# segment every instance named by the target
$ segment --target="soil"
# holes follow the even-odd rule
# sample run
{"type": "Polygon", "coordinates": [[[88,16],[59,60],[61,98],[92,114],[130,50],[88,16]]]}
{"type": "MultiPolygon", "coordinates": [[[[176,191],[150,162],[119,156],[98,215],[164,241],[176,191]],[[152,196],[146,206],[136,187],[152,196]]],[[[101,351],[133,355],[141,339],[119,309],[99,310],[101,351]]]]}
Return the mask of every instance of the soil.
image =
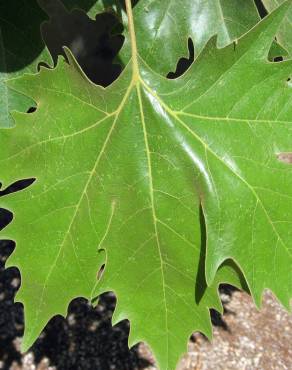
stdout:
{"type": "Polygon", "coordinates": [[[225,313],[222,318],[224,325],[220,324],[214,328],[213,343],[208,342],[201,334],[195,334],[189,344],[188,349],[188,353],[181,362],[179,370],[292,370],[292,315],[287,312],[276,300],[270,292],[266,292],[263,298],[263,304],[260,312],[255,306],[250,296],[243,292],[235,291],[231,296],[224,293],[220,294],[225,306],[225,313]]]}
{"type": "MultiPolygon", "coordinates": [[[[56,317],[51,320],[29,353],[21,355],[20,350],[21,337],[23,332],[23,313],[21,304],[13,304],[14,296],[20,284],[20,276],[15,268],[4,270],[4,263],[14,247],[11,243],[1,241],[0,249],[0,369],[13,370],[156,370],[155,361],[148,347],[141,344],[129,350],[127,346],[129,323],[125,321],[113,327],[111,325],[111,316],[115,306],[115,298],[113,294],[102,295],[98,307],[93,308],[83,299],[75,299],[69,306],[67,319],[56,317]]],[[[249,295],[224,285],[220,290],[225,312],[223,317],[214,311],[211,312],[214,329],[214,336],[211,344],[203,335],[196,333],[191,337],[188,347],[188,353],[184,355],[177,370],[288,370],[292,369],[292,315],[286,312],[268,291],[264,296],[262,309],[258,311],[249,295]]]]}

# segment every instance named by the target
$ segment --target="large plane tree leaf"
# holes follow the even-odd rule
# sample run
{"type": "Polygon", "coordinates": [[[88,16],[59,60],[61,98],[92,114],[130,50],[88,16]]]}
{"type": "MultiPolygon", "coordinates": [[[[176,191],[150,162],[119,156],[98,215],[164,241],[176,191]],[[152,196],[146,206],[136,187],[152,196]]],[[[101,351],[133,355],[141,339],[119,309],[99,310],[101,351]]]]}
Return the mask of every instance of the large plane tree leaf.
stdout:
{"type": "Polygon", "coordinates": [[[161,207],[160,223],[154,228],[153,219],[152,190],[149,183],[148,160],[149,150],[144,142],[143,115],[138,109],[147,109],[148,102],[139,102],[136,84],[130,79],[133,72],[131,63],[119,81],[106,90],[91,84],[76,67],[61,62],[54,71],[44,70],[37,76],[28,76],[11,83],[21,91],[30,95],[39,105],[37,112],[30,115],[14,113],[14,117],[18,123],[15,129],[1,130],[1,179],[5,185],[20,178],[36,177],[36,183],[29,189],[4,198],[0,205],[14,212],[15,220],[1,237],[15,239],[18,248],[8,264],[19,266],[22,278],[22,287],[16,299],[24,303],[26,328],[23,346],[27,348],[32,344],[48,320],[55,314],[66,314],[67,304],[77,296],[93,297],[100,291],[113,290],[117,293],[119,302],[115,320],[130,318],[132,328],[132,341],[145,340],[152,346],[163,369],[174,368],[179,355],[185,350],[186,340],[193,330],[200,330],[210,336],[209,306],[220,310],[220,303],[216,292],[219,281],[227,281],[239,286],[238,275],[228,266],[223,267],[212,287],[206,290],[204,272],[201,265],[201,240],[199,216],[199,204],[196,198],[195,172],[188,174],[190,164],[186,157],[181,159],[186,168],[180,168],[179,159],[157,151],[156,165],[160,167],[155,177],[161,182],[161,188],[157,188],[157,206],[161,207]],[[106,271],[101,287],[96,286],[97,273],[104,260],[98,253],[98,248],[105,248],[107,253],[106,271]],[[174,176],[173,169],[180,177],[183,170],[187,176],[177,180],[168,194],[164,182],[167,176],[174,176]],[[177,217],[181,218],[179,225],[173,224],[177,217]],[[188,223],[189,230],[185,229],[184,222],[188,223]],[[184,318],[182,326],[178,317],[184,318]]]}
{"type": "MultiPolygon", "coordinates": [[[[219,281],[233,280],[233,269],[227,265],[214,277],[219,265],[228,258],[236,261],[244,273],[252,293],[258,304],[264,288],[270,288],[287,307],[291,293],[291,232],[292,212],[288,202],[292,199],[291,136],[291,86],[287,79],[291,74],[292,62],[268,63],[267,57],[274,35],[290,4],[286,3],[234,45],[219,50],[212,39],[189,71],[182,78],[170,81],[153,72],[139,54],[128,0],[132,50],[131,60],[118,80],[107,89],[90,84],[68,52],[70,66],[61,61],[55,70],[43,70],[37,75],[28,75],[10,82],[10,86],[34,100],[39,109],[33,114],[14,113],[16,128],[0,130],[0,155],[1,181],[5,186],[21,178],[37,178],[29,189],[1,198],[1,206],[12,211],[16,218],[1,234],[1,238],[13,238],[18,244],[9,264],[19,266],[23,282],[17,298],[25,305],[26,331],[23,348],[29,347],[52,314],[65,314],[68,303],[76,296],[94,297],[101,292],[112,290],[117,294],[118,302],[115,321],[127,318],[131,321],[131,344],[144,340],[150,344],[162,369],[173,369],[191,331],[198,330],[210,335],[208,308],[220,306],[215,291],[219,281]],[[207,235],[206,275],[210,288],[205,287],[200,256],[199,198],[205,215],[207,235]],[[101,281],[96,281],[99,268],[104,262],[104,253],[106,266],[101,281]]],[[[137,34],[141,33],[140,24],[136,23],[137,34]]]]}
{"type": "Polygon", "coordinates": [[[220,309],[217,291],[218,282],[228,282],[239,286],[238,275],[230,265],[223,266],[211,288],[206,287],[204,269],[204,252],[201,246],[199,207],[195,185],[196,173],[190,169],[191,163],[187,158],[172,157],[161,147],[157,152],[155,178],[161,183],[156,192],[160,221],[154,224],[152,191],[148,163],[149,148],[145,144],[144,117],[140,109],[149,109],[147,100],[140,102],[137,93],[137,86],[132,77],[133,70],[131,63],[118,81],[106,90],[91,84],[71,61],[71,67],[62,61],[54,71],[43,69],[38,76],[27,76],[10,84],[34,99],[40,108],[33,114],[13,113],[17,123],[16,129],[1,130],[1,180],[4,186],[21,178],[37,177],[35,184],[25,191],[1,198],[1,206],[15,213],[15,220],[1,235],[2,239],[14,239],[18,246],[9,263],[18,267],[21,272],[22,286],[16,298],[24,304],[26,325],[23,349],[29,348],[50,318],[57,314],[65,315],[68,303],[77,296],[92,298],[102,291],[111,290],[117,293],[119,303],[115,316],[116,322],[126,317],[131,320],[131,344],[143,339],[151,345],[163,369],[173,369],[180,354],[184,352],[188,336],[196,329],[210,336],[211,331],[208,308],[220,309]],[[104,263],[103,256],[98,253],[98,248],[105,248],[107,255],[105,275],[101,286],[96,285],[99,267],[104,263]],[[167,193],[165,179],[174,174],[178,177],[167,193]],[[174,225],[178,217],[180,224],[174,225]]]}

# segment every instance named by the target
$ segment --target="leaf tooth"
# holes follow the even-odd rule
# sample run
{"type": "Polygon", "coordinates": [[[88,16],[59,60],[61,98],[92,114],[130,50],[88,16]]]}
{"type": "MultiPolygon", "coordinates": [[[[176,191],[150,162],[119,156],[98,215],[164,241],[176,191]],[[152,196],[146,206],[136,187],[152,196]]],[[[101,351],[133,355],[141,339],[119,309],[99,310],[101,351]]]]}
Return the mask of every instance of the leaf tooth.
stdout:
{"type": "Polygon", "coordinates": [[[112,324],[113,326],[124,320],[128,318],[128,316],[124,311],[123,312],[121,307],[123,306],[123,304],[122,306],[118,300],[112,317],[112,324]]]}
{"type": "MultiPolygon", "coordinates": [[[[205,274],[206,282],[209,287],[213,284],[216,274],[219,268],[225,261],[229,259],[229,257],[228,256],[224,256],[222,255],[221,257],[216,260],[216,264],[208,264],[208,268],[205,269],[205,274]]],[[[210,252],[208,246],[208,242],[207,240],[206,257],[206,261],[209,261],[211,258],[210,252]]]]}
{"type": "Polygon", "coordinates": [[[5,264],[5,268],[7,269],[12,267],[20,269],[17,263],[13,258],[14,254],[11,255],[13,256],[10,256],[7,260],[5,264]]]}
{"type": "Polygon", "coordinates": [[[20,289],[19,289],[16,294],[14,299],[14,303],[22,303],[24,302],[24,298],[22,294],[22,290],[20,289]]]}
{"type": "Polygon", "coordinates": [[[128,344],[129,348],[131,348],[140,342],[141,342],[141,340],[137,335],[137,331],[135,330],[131,330],[133,329],[130,325],[130,329],[128,339],[128,344]]]}

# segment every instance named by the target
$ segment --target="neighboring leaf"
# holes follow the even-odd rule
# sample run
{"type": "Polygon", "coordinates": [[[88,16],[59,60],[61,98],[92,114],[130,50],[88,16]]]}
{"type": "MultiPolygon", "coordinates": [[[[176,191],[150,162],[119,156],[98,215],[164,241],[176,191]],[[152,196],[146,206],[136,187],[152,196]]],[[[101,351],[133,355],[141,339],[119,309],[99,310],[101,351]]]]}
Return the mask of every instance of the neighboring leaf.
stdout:
{"type": "Polygon", "coordinates": [[[43,70],[37,76],[29,75],[10,82],[10,86],[35,100],[39,109],[32,114],[13,113],[17,123],[15,128],[0,131],[1,182],[7,185],[21,178],[36,178],[36,182],[27,190],[3,197],[1,206],[13,212],[16,218],[1,234],[1,238],[13,238],[18,244],[8,265],[16,265],[21,271],[22,285],[17,298],[25,305],[26,331],[23,348],[30,346],[50,317],[58,313],[65,315],[68,303],[77,296],[93,297],[107,290],[113,290],[119,298],[114,322],[128,317],[131,323],[130,345],[142,340],[151,345],[162,370],[173,369],[192,331],[199,330],[210,336],[208,308],[220,306],[215,289],[220,281],[231,281],[236,275],[227,265],[214,277],[219,265],[227,259],[234,259],[242,268],[252,293],[258,304],[264,288],[270,288],[287,307],[291,294],[291,231],[292,213],[288,202],[292,197],[291,139],[292,108],[289,103],[292,97],[291,85],[286,82],[292,70],[292,62],[268,63],[267,56],[276,31],[288,8],[290,1],[268,17],[235,45],[218,50],[213,39],[187,73],[180,79],[168,80],[154,73],[137,54],[134,30],[131,21],[132,58],[119,79],[107,89],[93,85],[85,77],[69,53],[70,66],[61,61],[55,70],[43,70]],[[211,288],[206,288],[201,262],[204,257],[201,244],[198,197],[204,210],[207,232],[206,275],[211,288]],[[99,283],[95,284],[97,272],[104,261],[99,252],[106,251],[106,268],[99,283]]]}
{"type": "MultiPolygon", "coordinates": [[[[158,2],[147,0],[140,0],[134,9],[136,22],[143,25],[142,33],[136,35],[140,48],[140,54],[147,63],[156,71],[165,74],[174,68],[180,56],[186,56],[188,38],[192,37],[194,43],[196,56],[200,53],[208,41],[212,36],[217,35],[217,43],[218,47],[226,46],[253,27],[260,19],[253,0],[232,2],[215,0],[215,7],[213,1],[201,2],[201,0],[191,1],[184,1],[182,5],[177,2],[165,0],[158,2]],[[167,62],[162,64],[156,61],[162,59],[167,62]]],[[[89,13],[93,18],[95,14],[105,12],[115,12],[120,18],[125,28],[125,44],[119,56],[124,64],[127,64],[131,56],[130,40],[128,33],[127,18],[120,1],[116,0],[97,1],[89,13]]],[[[274,41],[269,54],[270,61],[276,57],[288,55],[286,50],[274,41]]]]}
{"type": "MultiPolygon", "coordinates": [[[[199,55],[211,37],[217,34],[217,46],[221,48],[227,45],[252,28],[260,19],[253,0],[209,0],[205,1],[199,0],[162,0],[158,1],[148,0],[140,0],[134,8],[134,18],[139,27],[137,34],[137,41],[139,53],[146,63],[157,72],[166,75],[169,71],[174,69],[179,58],[183,56],[188,56],[188,38],[191,37],[193,41],[195,50],[195,56],[199,55]]],[[[130,40],[126,35],[125,44],[121,57],[124,61],[128,61],[130,56],[130,40]]],[[[125,17],[124,21],[125,25],[127,21],[125,17]]]]}
{"type": "MultiPolygon", "coordinates": [[[[277,33],[277,39],[280,44],[287,50],[291,58],[292,54],[292,9],[290,9],[287,13],[283,22],[278,32],[277,33]]],[[[263,2],[268,11],[270,12],[272,11],[285,1],[286,0],[263,0],[263,2]]]]}
{"type": "MultiPolygon", "coordinates": [[[[209,0],[205,1],[199,0],[162,0],[158,1],[148,0],[138,0],[133,10],[136,23],[141,26],[136,36],[140,54],[144,61],[156,71],[165,75],[174,68],[179,58],[187,55],[188,47],[188,38],[191,37],[194,43],[196,57],[200,53],[212,36],[217,35],[217,47],[223,47],[235,40],[254,26],[260,19],[253,0],[209,0]]],[[[120,56],[122,61],[127,64],[131,56],[130,38],[128,32],[128,20],[119,0],[96,0],[95,6],[91,10],[91,15],[98,12],[114,10],[119,16],[125,28],[125,43],[120,56]]]]}
{"type": "MultiPolygon", "coordinates": [[[[63,3],[65,7],[69,10],[80,9],[86,11],[87,14],[93,19],[95,18],[96,14],[102,12],[108,8],[109,7],[105,6],[103,0],[62,0],[62,4],[63,3]]],[[[39,3],[47,4],[48,0],[38,0],[39,3]]],[[[56,3],[56,1],[61,1],[61,0],[49,0],[53,3],[56,3]]]]}

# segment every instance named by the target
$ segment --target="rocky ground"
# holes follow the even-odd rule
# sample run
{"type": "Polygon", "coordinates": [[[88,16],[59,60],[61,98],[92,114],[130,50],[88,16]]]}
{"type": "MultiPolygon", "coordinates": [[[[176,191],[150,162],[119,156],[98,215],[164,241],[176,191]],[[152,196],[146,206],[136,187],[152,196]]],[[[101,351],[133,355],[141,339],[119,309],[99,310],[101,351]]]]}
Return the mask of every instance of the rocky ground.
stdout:
{"type": "Polygon", "coordinates": [[[292,370],[292,315],[286,312],[269,292],[264,295],[262,311],[258,311],[251,299],[247,294],[236,291],[230,297],[224,293],[220,295],[225,305],[225,313],[214,328],[214,337],[212,343],[208,342],[200,334],[195,334],[188,346],[188,353],[184,357],[178,370],[275,370],[292,370]]]}
{"type": "MultiPolygon", "coordinates": [[[[112,328],[110,322],[111,317],[115,304],[115,297],[111,294],[104,295],[96,309],[91,308],[84,299],[77,299],[70,304],[68,316],[66,320],[60,317],[52,319],[30,352],[22,356],[19,351],[23,325],[22,307],[18,304],[13,304],[13,297],[20,284],[19,273],[14,269],[4,270],[3,266],[7,256],[11,253],[13,246],[2,242],[0,260],[0,369],[15,370],[145,370],[156,369],[154,360],[148,348],[143,343],[129,351],[127,347],[127,339],[129,328],[128,322],[123,322],[112,328]]],[[[201,335],[197,333],[193,335],[189,342],[188,353],[184,355],[177,370],[277,370],[292,369],[292,315],[287,313],[277,302],[270,293],[265,293],[262,310],[258,311],[248,295],[226,286],[221,289],[221,296],[225,309],[223,317],[212,311],[212,318],[214,326],[214,338],[211,344],[201,335]]]]}

